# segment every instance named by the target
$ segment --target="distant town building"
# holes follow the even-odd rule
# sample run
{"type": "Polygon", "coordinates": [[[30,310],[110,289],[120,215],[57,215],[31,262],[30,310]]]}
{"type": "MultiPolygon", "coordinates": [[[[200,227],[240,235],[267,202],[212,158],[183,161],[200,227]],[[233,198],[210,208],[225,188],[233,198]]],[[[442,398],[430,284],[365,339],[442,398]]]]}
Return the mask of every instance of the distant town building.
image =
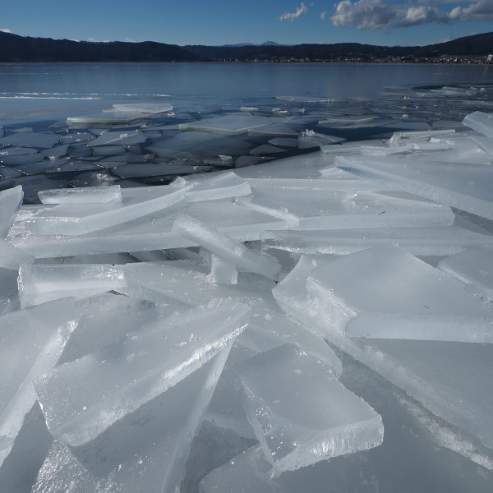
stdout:
{"type": "Polygon", "coordinates": [[[493,54],[489,54],[487,57],[487,63],[489,63],[489,64],[493,63],[493,54]]]}

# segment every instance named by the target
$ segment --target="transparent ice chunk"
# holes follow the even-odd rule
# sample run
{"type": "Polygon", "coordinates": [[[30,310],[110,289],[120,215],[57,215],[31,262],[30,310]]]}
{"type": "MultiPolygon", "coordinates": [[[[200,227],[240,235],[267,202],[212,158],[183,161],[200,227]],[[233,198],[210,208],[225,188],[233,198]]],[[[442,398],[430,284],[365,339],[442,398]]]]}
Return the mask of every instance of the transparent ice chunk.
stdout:
{"type": "Polygon", "coordinates": [[[244,305],[221,300],[209,306],[195,308],[149,325],[136,336],[130,335],[115,346],[115,350],[102,350],[56,368],[39,379],[37,389],[49,430],[56,437],[73,447],[82,447],[94,440],[112,425],[177,385],[185,378],[225,349],[246,328],[248,308],[244,305]],[[77,391],[67,392],[67,389],[77,389],[77,391]]]}
{"type": "Polygon", "coordinates": [[[5,240],[0,240],[0,267],[5,269],[18,270],[19,267],[24,264],[28,264],[32,263],[34,259],[30,255],[19,249],[13,246],[5,240]]]}
{"type": "Polygon", "coordinates": [[[383,426],[381,418],[367,403],[344,387],[338,380],[329,376],[323,366],[295,346],[285,345],[251,358],[238,370],[245,395],[244,400],[248,417],[264,450],[266,457],[272,464],[276,474],[305,467],[322,460],[373,448],[380,445],[383,440],[383,426]]]}

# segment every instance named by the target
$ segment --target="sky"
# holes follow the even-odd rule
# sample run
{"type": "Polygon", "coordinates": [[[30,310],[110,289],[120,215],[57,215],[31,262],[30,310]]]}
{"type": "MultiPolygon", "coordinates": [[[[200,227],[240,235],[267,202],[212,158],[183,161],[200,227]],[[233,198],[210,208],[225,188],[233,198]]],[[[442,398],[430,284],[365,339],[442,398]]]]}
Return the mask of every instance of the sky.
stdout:
{"type": "Polygon", "coordinates": [[[302,2],[297,0],[122,0],[3,0],[0,11],[0,30],[23,35],[96,41],[120,40],[125,41],[140,41],[149,40],[177,44],[203,44],[216,45],[272,41],[284,44],[354,42],[389,45],[422,45],[493,30],[493,0],[343,0],[339,1],[309,0],[302,2]]]}

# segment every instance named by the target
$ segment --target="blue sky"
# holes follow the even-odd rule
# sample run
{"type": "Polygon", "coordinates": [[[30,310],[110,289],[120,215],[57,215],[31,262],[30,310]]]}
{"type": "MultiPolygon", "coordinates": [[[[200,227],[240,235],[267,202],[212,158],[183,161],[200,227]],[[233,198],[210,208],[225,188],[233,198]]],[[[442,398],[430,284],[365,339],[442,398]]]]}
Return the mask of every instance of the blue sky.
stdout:
{"type": "Polygon", "coordinates": [[[339,1],[307,0],[305,2],[286,0],[153,0],[16,0],[2,2],[0,13],[0,29],[9,30],[17,34],[83,40],[121,40],[134,41],[151,40],[180,44],[219,44],[249,42],[259,43],[268,40],[289,44],[308,42],[332,43],[349,41],[391,45],[423,44],[442,41],[480,32],[493,31],[493,0],[343,0],[339,1]]]}

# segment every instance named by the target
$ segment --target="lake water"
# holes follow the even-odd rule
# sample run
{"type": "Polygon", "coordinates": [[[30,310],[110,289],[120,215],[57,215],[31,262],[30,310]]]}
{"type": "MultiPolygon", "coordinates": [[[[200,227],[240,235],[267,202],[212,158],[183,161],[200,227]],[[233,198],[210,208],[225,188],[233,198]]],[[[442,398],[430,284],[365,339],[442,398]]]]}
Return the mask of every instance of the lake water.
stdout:
{"type": "Polygon", "coordinates": [[[313,96],[335,98],[375,98],[387,86],[400,86],[467,84],[475,85],[493,83],[493,65],[482,65],[348,64],[222,64],[218,63],[100,64],[0,64],[0,121],[26,121],[63,118],[73,113],[92,113],[114,102],[173,99],[175,106],[180,103],[183,109],[210,108],[214,105],[222,106],[244,104],[255,104],[279,95],[313,96]]]}
{"type": "Polygon", "coordinates": [[[0,124],[6,137],[0,143],[0,189],[22,184],[26,202],[38,202],[37,191],[48,188],[73,187],[114,183],[123,186],[136,186],[168,183],[178,176],[266,163],[273,160],[317,150],[320,144],[387,138],[397,131],[460,128],[463,117],[474,110],[493,111],[493,66],[336,64],[194,64],[0,64],[0,124]],[[114,112],[112,105],[144,103],[154,108],[173,107],[172,111],[126,118],[114,112]],[[94,140],[109,129],[124,135],[137,132],[137,138],[111,140],[112,146],[94,140]],[[213,119],[215,131],[201,127],[202,119],[213,119]],[[66,123],[67,117],[78,117],[77,125],[66,123]],[[53,144],[41,145],[38,139],[47,139],[53,144]]]}

